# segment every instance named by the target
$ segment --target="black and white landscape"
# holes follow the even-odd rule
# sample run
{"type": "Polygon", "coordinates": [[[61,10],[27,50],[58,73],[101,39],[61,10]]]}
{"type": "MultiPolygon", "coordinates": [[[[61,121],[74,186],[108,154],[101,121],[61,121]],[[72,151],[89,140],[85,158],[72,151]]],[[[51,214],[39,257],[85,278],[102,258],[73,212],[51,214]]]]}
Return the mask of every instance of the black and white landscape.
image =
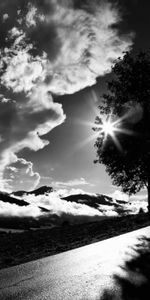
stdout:
{"type": "MultiPolygon", "coordinates": [[[[44,219],[47,224],[55,226],[61,225],[65,223],[69,225],[89,222],[98,221],[111,217],[116,217],[125,216],[131,214],[136,214],[142,212],[147,212],[147,199],[138,202],[139,206],[137,204],[137,200],[133,200],[127,201],[114,199],[108,196],[100,194],[93,194],[82,192],[74,194],[65,190],[55,191],[52,187],[44,186],[29,192],[23,191],[18,191],[10,194],[2,192],[0,194],[0,217],[1,215],[0,227],[3,228],[3,226],[8,229],[13,226],[16,230],[18,225],[18,221],[16,226],[13,219],[35,219],[35,225],[38,221],[36,220],[43,220],[43,227],[44,225],[44,219]],[[11,218],[12,222],[13,225],[11,225],[11,218]],[[7,220],[9,221],[7,225],[7,220]]],[[[42,227],[42,221],[41,224],[42,227]]]]}
{"type": "Polygon", "coordinates": [[[108,196],[100,194],[92,194],[86,193],[80,190],[80,193],[73,194],[65,190],[56,191],[51,187],[47,186],[43,186],[29,192],[23,191],[18,191],[11,194],[0,192],[0,234],[1,238],[0,259],[0,268],[11,266],[69,250],[114,236],[149,225],[149,218],[147,212],[147,200],[144,200],[142,206],[142,201],[139,202],[140,206],[137,205],[137,200],[128,202],[121,200],[115,200],[108,196]]]}
{"type": "MultiPolygon", "coordinates": [[[[140,232],[148,232],[150,221],[150,41],[149,37],[150,19],[150,4],[148,0],[28,0],[0,0],[0,244],[0,276],[6,275],[6,283],[9,282],[9,271],[2,270],[11,267],[12,273],[17,279],[18,266],[23,263],[27,263],[25,269],[34,271],[34,263],[29,262],[110,238],[115,237],[109,245],[117,249],[117,241],[127,241],[131,231],[142,229],[133,233],[134,238],[140,232]],[[121,234],[127,233],[126,237],[121,234]]],[[[147,233],[135,251],[139,255],[125,264],[129,274],[134,273],[133,279],[127,276],[127,281],[114,276],[114,283],[122,285],[122,299],[150,299],[144,296],[144,287],[148,296],[149,269],[145,265],[145,260],[149,261],[149,237],[147,233]],[[140,274],[138,289],[134,289],[137,268],[140,274]],[[131,295],[126,294],[127,289],[131,295]]],[[[29,288],[34,290],[32,296],[19,290],[18,299],[41,299],[45,285],[38,281],[39,289],[29,288]]],[[[71,295],[76,299],[81,299],[80,288],[76,294],[69,294],[69,285],[65,285],[67,292],[58,289],[55,296],[46,292],[45,297],[56,299],[57,295],[65,300],[71,295]]],[[[104,256],[101,260],[88,253],[92,247],[88,246],[85,256],[93,260],[93,269],[90,261],[91,275],[98,277],[97,273],[92,273],[96,262],[105,260],[104,256]]],[[[100,294],[102,300],[116,299],[112,287],[109,291],[105,280],[105,292],[100,294]]],[[[65,254],[62,254],[60,274],[51,278],[50,286],[54,289],[53,278],[58,278],[68,260],[69,252],[65,254]]],[[[2,285],[2,300],[13,297],[16,290],[8,294],[2,285]]],[[[59,270],[54,258],[47,258],[52,264],[54,269],[59,270]]],[[[86,289],[86,281],[82,272],[82,284],[82,290],[86,289]]],[[[77,282],[80,282],[80,268],[77,266],[77,282]]],[[[88,276],[88,287],[93,284],[93,278],[88,276]]],[[[75,260],[71,251],[69,266],[75,260]]],[[[102,251],[101,245],[107,245],[107,240],[98,245],[102,251]]],[[[38,271],[42,272],[43,259],[38,271]]],[[[77,262],[83,266],[83,259],[77,262]]],[[[87,271],[89,265],[87,261],[85,268],[87,271]]],[[[75,280],[72,285],[76,288],[75,280]]],[[[56,262],[60,261],[56,255],[56,262]]],[[[94,299],[91,293],[90,299],[94,299]]]]}

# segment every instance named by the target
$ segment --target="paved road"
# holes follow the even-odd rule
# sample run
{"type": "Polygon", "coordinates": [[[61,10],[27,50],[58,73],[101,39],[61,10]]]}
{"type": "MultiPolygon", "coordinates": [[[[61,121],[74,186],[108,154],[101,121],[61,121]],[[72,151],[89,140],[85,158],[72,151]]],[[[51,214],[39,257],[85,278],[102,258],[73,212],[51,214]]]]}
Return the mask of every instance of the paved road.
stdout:
{"type": "Polygon", "coordinates": [[[100,295],[104,287],[113,287],[113,280],[112,276],[114,272],[119,272],[119,267],[118,267],[127,256],[126,251],[129,245],[133,245],[137,242],[136,238],[142,235],[149,236],[150,238],[150,226],[142,229],[103,241],[69,251],[32,262],[9,268],[0,271],[0,300],[59,300],[100,299],[100,295]]]}

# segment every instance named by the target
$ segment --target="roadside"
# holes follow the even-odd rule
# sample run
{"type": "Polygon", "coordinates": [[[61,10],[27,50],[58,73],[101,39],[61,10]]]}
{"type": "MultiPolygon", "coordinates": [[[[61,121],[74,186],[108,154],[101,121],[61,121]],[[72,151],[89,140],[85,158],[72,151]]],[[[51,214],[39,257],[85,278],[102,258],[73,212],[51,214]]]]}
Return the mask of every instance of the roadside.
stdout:
{"type": "Polygon", "coordinates": [[[0,269],[30,261],[65,251],[93,243],[99,241],[128,232],[150,225],[150,220],[148,214],[142,213],[137,215],[130,215],[122,217],[113,217],[97,222],[75,225],[70,226],[66,224],[61,227],[57,227],[49,229],[28,230],[23,232],[18,233],[4,232],[0,231],[0,269]]]}

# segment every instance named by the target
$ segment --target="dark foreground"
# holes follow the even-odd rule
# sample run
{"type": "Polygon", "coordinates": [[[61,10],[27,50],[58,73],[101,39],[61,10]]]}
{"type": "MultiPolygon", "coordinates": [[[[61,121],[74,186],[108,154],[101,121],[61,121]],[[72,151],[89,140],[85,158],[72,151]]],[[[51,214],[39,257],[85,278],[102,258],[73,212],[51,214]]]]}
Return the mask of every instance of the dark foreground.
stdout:
{"type": "MultiPolygon", "coordinates": [[[[116,295],[115,300],[122,300],[121,293],[122,289],[120,285],[114,283],[114,274],[118,274],[119,278],[121,278],[122,271],[119,265],[123,265],[129,257],[127,254],[132,253],[132,249],[128,246],[133,246],[137,244],[137,239],[141,236],[150,237],[150,226],[145,228],[138,230],[86,246],[28,263],[6,269],[0,270],[0,299],[7,300],[40,300],[67,300],[74,299],[79,300],[112,299],[112,294],[116,295]],[[111,290],[110,298],[105,298],[107,289],[111,290]]],[[[128,297],[124,299],[148,300],[150,298],[144,297],[143,288],[142,291],[142,298],[137,297],[137,288],[139,288],[140,284],[144,285],[143,274],[144,273],[134,272],[132,270],[132,285],[136,284],[134,289],[130,295],[131,289],[127,288],[128,297]]],[[[136,271],[137,267],[134,260],[135,269],[136,271]]],[[[146,264],[148,260],[144,258],[146,264]]]]}
{"type": "Polygon", "coordinates": [[[75,248],[86,245],[112,237],[144,227],[150,225],[150,220],[147,214],[139,214],[137,215],[125,216],[123,217],[106,219],[99,222],[69,226],[58,227],[50,229],[27,230],[21,233],[4,233],[0,232],[0,269],[15,265],[41,258],[75,248]]]}

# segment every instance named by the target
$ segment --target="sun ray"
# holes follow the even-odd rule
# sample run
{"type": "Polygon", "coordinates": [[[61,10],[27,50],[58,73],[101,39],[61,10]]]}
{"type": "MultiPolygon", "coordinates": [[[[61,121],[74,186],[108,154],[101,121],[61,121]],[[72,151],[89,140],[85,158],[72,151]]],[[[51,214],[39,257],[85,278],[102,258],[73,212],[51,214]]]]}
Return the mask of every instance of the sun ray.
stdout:
{"type": "Polygon", "coordinates": [[[119,141],[115,135],[113,135],[112,138],[117,148],[118,148],[122,153],[123,149],[119,141]]]}
{"type": "Polygon", "coordinates": [[[75,153],[77,151],[81,149],[91,142],[92,141],[96,139],[97,137],[98,139],[99,134],[100,133],[96,132],[95,133],[90,135],[89,137],[85,139],[81,142],[78,143],[76,147],[75,147],[73,152],[75,153]]]}
{"type": "Polygon", "coordinates": [[[127,112],[121,117],[116,119],[116,116],[112,113],[104,117],[103,114],[100,118],[101,124],[97,124],[90,121],[78,119],[75,119],[75,122],[82,125],[86,127],[94,128],[95,130],[93,134],[92,134],[81,142],[77,144],[76,149],[74,149],[75,152],[80,149],[84,147],[93,140],[98,138],[99,137],[103,137],[103,141],[104,145],[107,140],[107,139],[109,135],[112,139],[117,148],[118,148],[122,153],[123,149],[119,141],[118,137],[117,137],[119,133],[128,135],[132,135],[135,134],[132,130],[128,129],[123,126],[124,121],[131,117],[131,112],[127,112]]]}
{"type": "Polygon", "coordinates": [[[120,133],[129,135],[133,135],[135,133],[131,130],[123,127],[123,121],[131,117],[131,114],[129,113],[127,113],[122,116],[123,117],[116,119],[118,120],[113,121],[113,117],[115,117],[111,114],[105,118],[103,117],[101,120],[102,123],[101,124],[96,126],[98,131],[99,128],[99,135],[102,135],[103,137],[103,142],[105,143],[109,135],[111,137],[115,144],[117,148],[121,151],[123,151],[122,147],[117,137],[117,133],[120,133]]]}

